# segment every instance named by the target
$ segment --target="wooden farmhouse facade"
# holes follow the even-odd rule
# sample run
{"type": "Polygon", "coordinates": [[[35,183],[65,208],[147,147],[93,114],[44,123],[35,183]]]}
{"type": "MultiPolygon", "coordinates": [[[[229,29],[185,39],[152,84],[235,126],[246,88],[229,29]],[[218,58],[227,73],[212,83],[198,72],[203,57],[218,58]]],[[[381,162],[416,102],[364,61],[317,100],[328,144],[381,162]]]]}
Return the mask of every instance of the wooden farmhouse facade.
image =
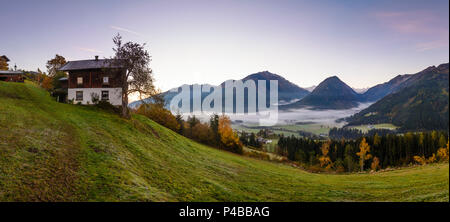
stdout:
{"type": "Polygon", "coordinates": [[[24,82],[23,72],[21,71],[13,71],[9,70],[1,71],[0,69],[0,81],[13,82],[24,82]]]}
{"type": "Polygon", "coordinates": [[[68,72],[67,84],[68,90],[67,96],[69,101],[73,101],[73,103],[90,104],[94,104],[96,100],[106,101],[116,106],[122,106],[122,88],[123,78],[126,73],[126,70],[112,65],[111,60],[105,59],[100,59],[96,56],[94,60],[88,60],[70,61],[60,68],[60,70],[68,72]]]}
{"type": "Polygon", "coordinates": [[[8,57],[4,55],[0,56],[0,81],[13,82],[24,82],[24,76],[22,71],[17,71],[9,69],[8,68],[8,62],[10,61],[8,57]]]}

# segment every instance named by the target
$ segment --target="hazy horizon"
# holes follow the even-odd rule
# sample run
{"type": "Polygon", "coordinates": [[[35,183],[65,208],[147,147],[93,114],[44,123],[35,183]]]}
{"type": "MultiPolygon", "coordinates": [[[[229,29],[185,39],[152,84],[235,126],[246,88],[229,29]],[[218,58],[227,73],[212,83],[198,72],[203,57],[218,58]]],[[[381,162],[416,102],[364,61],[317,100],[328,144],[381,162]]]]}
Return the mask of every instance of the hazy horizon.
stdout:
{"type": "Polygon", "coordinates": [[[6,34],[0,35],[0,55],[6,55],[11,59],[10,67],[17,65],[18,69],[46,71],[45,62],[59,54],[70,60],[92,59],[96,55],[103,57],[112,57],[112,37],[119,32],[127,40],[146,44],[153,60],[150,65],[153,70],[157,86],[164,91],[185,84],[208,84],[217,85],[228,79],[241,79],[247,75],[266,70],[280,75],[303,88],[317,85],[329,76],[336,76],[353,88],[366,88],[388,81],[397,75],[415,73],[431,66],[449,62],[449,2],[445,0],[421,1],[293,1],[129,1],[90,1],[62,2],[47,0],[38,2],[1,0],[0,17],[2,21],[7,21],[2,28],[6,34]]]}

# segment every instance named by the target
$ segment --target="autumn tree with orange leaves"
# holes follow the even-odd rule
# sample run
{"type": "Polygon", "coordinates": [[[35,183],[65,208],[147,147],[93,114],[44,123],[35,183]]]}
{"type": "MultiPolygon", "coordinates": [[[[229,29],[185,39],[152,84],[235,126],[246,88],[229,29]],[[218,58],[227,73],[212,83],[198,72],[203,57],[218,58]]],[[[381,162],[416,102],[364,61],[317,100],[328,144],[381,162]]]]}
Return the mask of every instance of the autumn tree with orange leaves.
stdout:
{"type": "Polygon", "coordinates": [[[48,91],[52,89],[53,87],[53,79],[51,77],[44,75],[43,78],[41,85],[42,87],[48,91]]]}
{"type": "Polygon", "coordinates": [[[242,154],[243,152],[243,146],[239,139],[238,135],[235,133],[231,127],[231,123],[230,118],[224,115],[223,115],[219,118],[219,122],[218,131],[220,136],[221,144],[223,148],[232,152],[242,154]]]}
{"type": "Polygon", "coordinates": [[[365,138],[363,138],[359,146],[360,150],[360,151],[356,153],[359,158],[359,162],[361,170],[362,172],[364,169],[364,162],[372,158],[372,155],[368,152],[370,152],[370,147],[368,143],[367,143],[365,138]]]}
{"type": "Polygon", "coordinates": [[[319,157],[320,166],[323,167],[327,168],[325,169],[330,169],[332,165],[332,162],[328,154],[329,154],[330,144],[332,142],[328,141],[330,142],[323,143],[321,149],[322,155],[323,156],[319,157]]]}

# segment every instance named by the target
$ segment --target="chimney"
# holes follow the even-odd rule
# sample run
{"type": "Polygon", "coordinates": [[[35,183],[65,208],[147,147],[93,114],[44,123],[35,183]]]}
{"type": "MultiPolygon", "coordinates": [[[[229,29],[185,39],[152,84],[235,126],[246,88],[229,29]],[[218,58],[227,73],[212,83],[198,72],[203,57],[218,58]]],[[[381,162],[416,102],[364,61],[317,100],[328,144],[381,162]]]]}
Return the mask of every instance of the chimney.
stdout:
{"type": "Polygon", "coordinates": [[[100,56],[96,55],[95,58],[96,61],[98,61],[98,57],[100,56]]]}

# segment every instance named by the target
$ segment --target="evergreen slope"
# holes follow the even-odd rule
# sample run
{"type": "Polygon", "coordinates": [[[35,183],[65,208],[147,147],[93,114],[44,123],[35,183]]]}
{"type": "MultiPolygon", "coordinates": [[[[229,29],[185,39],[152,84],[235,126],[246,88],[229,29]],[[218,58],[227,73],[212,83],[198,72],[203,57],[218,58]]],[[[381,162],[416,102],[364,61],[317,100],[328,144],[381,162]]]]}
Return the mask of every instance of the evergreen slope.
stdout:
{"type": "Polygon", "coordinates": [[[350,125],[389,123],[399,126],[406,130],[448,130],[449,126],[449,63],[431,67],[410,77],[407,81],[403,82],[403,87],[397,92],[390,94],[364,110],[347,119],[350,125]]]}
{"type": "Polygon", "coordinates": [[[8,83],[0,82],[0,201],[390,201],[449,201],[449,164],[440,164],[410,168],[388,172],[373,174],[334,175],[312,174],[287,165],[252,159],[204,146],[183,137],[142,116],[136,115],[130,120],[125,120],[112,113],[93,107],[64,104],[54,102],[45,91],[29,83],[8,83]]]}

